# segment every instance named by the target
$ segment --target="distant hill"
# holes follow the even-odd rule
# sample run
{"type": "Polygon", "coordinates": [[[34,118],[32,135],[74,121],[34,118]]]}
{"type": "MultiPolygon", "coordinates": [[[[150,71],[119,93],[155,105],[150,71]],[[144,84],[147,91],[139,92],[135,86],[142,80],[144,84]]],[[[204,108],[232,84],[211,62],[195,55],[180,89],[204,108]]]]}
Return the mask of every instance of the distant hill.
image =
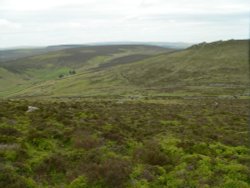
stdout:
{"type": "MultiPolygon", "coordinates": [[[[144,59],[146,57],[151,57],[158,54],[173,51],[173,49],[168,49],[154,46],[134,45],[119,45],[97,46],[52,46],[47,48],[49,48],[48,52],[43,51],[39,51],[40,54],[34,54],[37,52],[31,51],[29,56],[7,61],[0,62],[0,69],[1,73],[0,84],[0,96],[15,95],[20,92],[37,84],[46,81],[56,81],[60,78],[69,76],[69,71],[76,70],[78,74],[97,68],[100,64],[104,64],[115,59],[125,57],[129,59],[129,55],[133,58],[137,56],[136,60],[144,59]]],[[[9,53],[10,59],[14,58],[9,53]]]]}
{"type": "Polygon", "coordinates": [[[191,46],[193,44],[178,42],[180,43],[160,42],[99,42],[101,43],[97,43],[81,44],[68,44],[56,45],[44,47],[19,47],[4,49],[0,49],[0,62],[19,59],[20,58],[28,57],[36,55],[44,54],[50,52],[67,49],[77,48],[95,46],[116,46],[127,45],[125,46],[134,45],[142,45],[157,46],[166,48],[177,49],[183,49],[191,46]]]}
{"type": "Polygon", "coordinates": [[[129,95],[150,96],[232,96],[241,97],[249,95],[249,74],[248,55],[249,51],[248,44],[249,40],[232,40],[228,41],[219,41],[211,43],[203,43],[181,50],[175,50],[157,46],[143,45],[118,45],[84,46],[47,52],[47,53],[0,63],[0,71],[1,75],[0,82],[1,87],[0,96],[5,97],[26,96],[42,96],[55,97],[72,96],[76,97],[89,96],[125,96],[129,95]]]}
{"type": "Polygon", "coordinates": [[[90,60],[94,58],[101,57],[105,57],[106,59],[108,56],[110,60],[115,58],[119,58],[125,56],[135,55],[142,54],[150,56],[166,52],[171,52],[175,50],[155,46],[133,45],[110,45],[106,46],[87,46],[70,48],[59,46],[45,48],[50,50],[49,52],[37,55],[33,55],[29,57],[21,58],[14,60],[7,61],[0,64],[4,68],[15,73],[25,73],[25,71],[29,69],[33,69],[54,68],[68,67],[69,68],[80,68],[86,64],[90,60]]]}
{"type": "Polygon", "coordinates": [[[122,42],[109,42],[93,43],[88,44],[91,45],[96,45],[94,46],[103,45],[139,45],[137,44],[143,45],[158,46],[167,48],[178,49],[184,49],[189,47],[193,45],[192,43],[176,42],[134,42],[122,41],[124,42],[120,41],[122,42]]]}
{"type": "Polygon", "coordinates": [[[50,52],[55,51],[72,48],[82,47],[84,45],[55,45],[57,46],[39,47],[25,47],[6,49],[0,49],[0,62],[14,60],[21,58],[37,55],[38,55],[50,52]]]}

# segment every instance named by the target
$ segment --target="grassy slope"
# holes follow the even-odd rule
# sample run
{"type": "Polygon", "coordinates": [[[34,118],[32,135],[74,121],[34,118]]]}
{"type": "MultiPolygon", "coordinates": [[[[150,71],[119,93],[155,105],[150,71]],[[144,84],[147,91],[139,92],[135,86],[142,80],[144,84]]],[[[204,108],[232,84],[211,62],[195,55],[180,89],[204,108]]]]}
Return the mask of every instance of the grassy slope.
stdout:
{"type": "MultiPolygon", "coordinates": [[[[29,57],[23,58],[13,61],[4,62],[0,63],[0,64],[6,72],[9,72],[9,75],[17,75],[16,84],[13,78],[13,83],[8,88],[2,87],[3,90],[9,91],[4,93],[0,96],[8,96],[17,95],[17,93],[21,93],[25,90],[30,91],[34,94],[39,95],[40,91],[43,94],[47,93],[47,91],[44,92],[44,88],[48,88],[47,83],[51,84],[52,83],[58,82],[58,76],[63,73],[66,77],[62,81],[68,80],[69,76],[69,71],[73,69],[77,70],[81,80],[83,75],[86,70],[90,70],[98,67],[99,64],[105,63],[111,61],[116,58],[120,58],[124,57],[128,58],[130,56],[136,56],[140,58],[145,58],[144,54],[149,56],[173,50],[158,47],[137,45],[121,45],[117,46],[95,46],[74,48],[70,49],[66,49],[54,52],[50,52],[45,54],[29,57]],[[20,78],[26,80],[17,91],[17,87],[20,78]],[[37,89],[41,83],[46,85],[41,88],[37,89]],[[32,86],[35,86],[35,90],[34,90],[32,86]]],[[[68,88],[66,83],[66,89],[68,88]]],[[[64,88],[64,85],[60,86],[64,88]]],[[[79,85],[81,89],[83,88],[79,85]]]]}
{"type": "Polygon", "coordinates": [[[213,94],[212,90],[219,90],[214,94],[221,94],[234,93],[229,90],[237,91],[233,94],[241,94],[249,83],[248,45],[248,41],[229,41],[225,42],[218,42],[207,44],[203,44],[178,52],[158,56],[129,66],[114,70],[117,74],[123,74],[126,79],[132,84],[141,87],[158,89],[156,90],[166,92],[177,91],[181,86],[181,90],[188,86],[191,93],[192,89],[200,92],[198,88],[201,90],[205,89],[205,94],[213,94]],[[218,91],[222,89],[224,91],[218,91]]]}
{"type": "Polygon", "coordinates": [[[19,88],[23,87],[21,86],[26,83],[25,77],[21,77],[21,76],[14,73],[12,73],[5,69],[0,67],[0,97],[4,96],[9,95],[13,92],[19,91],[19,88]]]}
{"type": "Polygon", "coordinates": [[[165,51],[161,48],[138,46],[104,46],[69,50],[65,50],[55,53],[50,53],[45,55],[32,57],[24,64],[22,60],[12,62],[14,66],[5,67],[10,70],[19,66],[23,66],[23,71],[27,73],[28,68],[32,78],[44,80],[14,95],[23,96],[80,96],[93,95],[97,96],[104,95],[133,95],[137,94],[144,95],[241,95],[248,95],[247,87],[249,83],[248,50],[248,40],[233,41],[218,42],[196,45],[185,50],[168,53],[162,53],[165,51]],[[66,72],[73,68],[77,70],[77,74],[59,79],[56,77],[59,72],[66,72]],[[138,54],[151,54],[151,57],[143,57],[137,60],[138,54]],[[29,67],[33,68],[36,67],[41,69],[35,71],[29,67]],[[161,53],[158,56],[154,54],[161,53]]]}

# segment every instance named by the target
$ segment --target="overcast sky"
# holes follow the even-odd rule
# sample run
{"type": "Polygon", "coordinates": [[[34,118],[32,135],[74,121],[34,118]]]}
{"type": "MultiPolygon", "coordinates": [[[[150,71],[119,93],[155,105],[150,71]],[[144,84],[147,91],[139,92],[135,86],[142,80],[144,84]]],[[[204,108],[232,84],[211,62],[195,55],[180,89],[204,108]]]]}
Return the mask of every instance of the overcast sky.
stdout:
{"type": "Polygon", "coordinates": [[[0,0],[0,47],[40,45],[65,44],[97,42],[118,41],[148,41],[171,42],[189,42],[193,43],[205,41],[209,42],[218,40],[237,39],[249,38],[249,15],[250,0],[0,0]]]}

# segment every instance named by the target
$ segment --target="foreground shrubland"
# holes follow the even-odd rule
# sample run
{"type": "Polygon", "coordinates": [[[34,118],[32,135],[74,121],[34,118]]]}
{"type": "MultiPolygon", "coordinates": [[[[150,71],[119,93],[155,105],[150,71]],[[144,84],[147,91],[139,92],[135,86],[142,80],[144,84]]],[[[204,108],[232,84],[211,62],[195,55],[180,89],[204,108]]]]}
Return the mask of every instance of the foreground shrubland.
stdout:
{"type": "Polygon", "coordinates": [[[152,103],[148,101],[140,102],[90,101],[51,102],[47,101],[40,102],[20,100],[12,101],[0,101],[0,187],[16,188],[29,187],[55,187],[78,188],[91,187],[108,188],[152,188],[165,187],[169,188],[182,187],[205,187],[246,188],[250,186],[250,165],[248,131],[248,102],[244,100],[233,99],[229,100],[222,100],[205,99],[201,100],[170,100],[163,103],[152,103]],[[27,113],[27,108],[31,105],[39,108],[39,110],[27,113]]]}

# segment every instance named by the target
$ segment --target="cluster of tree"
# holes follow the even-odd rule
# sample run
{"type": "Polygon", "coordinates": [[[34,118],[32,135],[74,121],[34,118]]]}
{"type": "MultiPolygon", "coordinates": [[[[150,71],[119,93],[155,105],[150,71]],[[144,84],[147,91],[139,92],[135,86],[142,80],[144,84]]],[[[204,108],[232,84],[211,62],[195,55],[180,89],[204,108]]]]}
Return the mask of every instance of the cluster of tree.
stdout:
{"type": "Polygon", "coordinates": [[[70,69],[69,74],[72,75],[76,74],[76,71],[75,70],[71,70],[70,69]]]}
{"type": "MultiPolygon", "coordinates": [[[[77,73],[76,72],[75,70],[69,70],[69,75],[73,75],[77,73]]],[[[60,74],[59,75],[59,76],[57,77],[62,78],[66,75],[62,73],[60,74]]]]}
{"type": "Polygon", "coordinates": [[[64,74],[61,74],[57,77],[62,78],[64,77],[64,74]]]}

